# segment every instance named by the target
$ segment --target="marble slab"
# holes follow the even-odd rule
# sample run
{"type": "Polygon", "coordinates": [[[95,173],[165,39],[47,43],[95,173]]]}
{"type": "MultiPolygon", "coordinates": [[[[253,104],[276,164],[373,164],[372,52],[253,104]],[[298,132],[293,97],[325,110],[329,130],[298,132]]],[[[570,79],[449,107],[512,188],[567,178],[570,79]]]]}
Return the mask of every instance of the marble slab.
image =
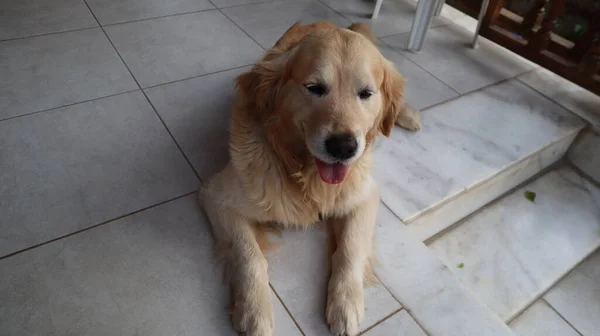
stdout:
{"type": "Polygon", "coordinates": [[[523,159],[515,162],[482,182],[465,189],[450,200],[422,213],[408,224],[409,230],[423,242],[491,202],[538,173],[563,157],[578,134],[574,131],[571,135],[566,136],[523,159]]]}
{"type": "Polygon", "coordinates": [[[596,336],[600,335],[600,252],[597,252],[578,267],[570,274],[547,293],[544,297],[550,305],[570,323],[575,328],[583,335],[588,336],[596,336]]]}
{"type": "Polygon", "coordinates": [[[425,211],[433,208],[497,174],[508,167],[553,143],[572,136],[585,125],[580,119],[516,80],[511,80],[433,107],[422,113],[422,129],[418,132],[409,132],[396,127],[389,138],[379,143],[374,154],[374,175],[379,183],[382,201],[404,221],[410,223],[425,211]]]}
{"type": "Polygon", "coordinates": [[[585,131],[579,136],[569,150],[568,155],[568,159],[578,168],[597,182],[600,183],[600,135],[591,131],[585,131]]]}
{"type": "Polygon", "coordinates": [[[522,75],[517,78],[519,80],[543,94],[572,112],[578,115],[593,125],[596,129],[600,130],[600,96],[593,93],[559,76],[544,68],[540,68],[522,75]]]}
{"type": "Polygon", "coordinates": [[[547,336],[551,335],[562,336],[582,336],[575,330],[543,300],[538,300],[518,317],[509,324],[516,336],[547,336]]]}
{"type": "Polygon", "coordinates": [[[402,310],[395,314],[365,333],[363,335],[372,336],[427,336],[423,330],[419,326],[405,310],[402,310]]]}
{"type": "Polygon", "coordinates": [[[377,225],[377,234],[380,258],[380,265],[376,271],[378,278],[418,323],[429,336],[439,336],[458,335],[465,336],[506,336],[513,335],[508,326],[483,304],[479,302],[470,290],[466,288],[450,270],[422,242],[412,235],[402,222],[390,211],[383,204],[380,209],[377,225]]]}
{"type": "Polygon", "coordinates": [[[465,285],[475,292],[478,298],[505,320],[509,320],[543,293],[600,245],[600,189],[566,166],[546,174],[461,222],[454,228],[434,240],[429,246],[437,255],[461,280],[465,285]],[[536,192],[535,202],[530,202],[524,195],[525,191],[536,192]]]}
{"type": "MultiPolygon", "coordinates": [[[[158,336],[170,335],[193,336],[202,335],[221,336],[238,335],[231,326],[228,310],[228,287],[224,285],[220,268],[215,262],[210,227],[198,207],[195,194],[164,204],[0,261],[0,329],[3,335],[20,336],[43,335],[131,335],[158,336]]],[[[300,336],[298,329],[273,294],[274,309],[276,317],[275,336],[300,336]]]]}
{"type": "MultiPolygon", "coordinates": [[[[284,232],[280,247],[268,255],[270,282],[300,326],[306,336],[315,336],[330,335],[325,319],[326,296],[329,268],[328,236],[323,228],[315,228],[305,232],[296,232],[288,231],[284,232]]],[[[361,330],[365,330],[402,307],[382,285],[365,288],[365,319],[361,326],[361,330]]]]}

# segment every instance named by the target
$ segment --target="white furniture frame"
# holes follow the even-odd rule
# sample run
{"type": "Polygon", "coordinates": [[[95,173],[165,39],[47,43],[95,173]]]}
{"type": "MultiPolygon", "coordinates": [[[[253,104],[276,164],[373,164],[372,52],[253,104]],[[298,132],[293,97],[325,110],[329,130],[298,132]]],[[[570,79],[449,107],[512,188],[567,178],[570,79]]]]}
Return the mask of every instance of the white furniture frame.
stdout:
{"type": "MultiPolygon", "coordinates": [[[[407,48],[408,51],[417,52],[422,49],[428,29],[434,16],[439,16],[445,3],[445,0],[418,0],[417,8],[415,16],[413,20],[407,48]]],[[[472,43],[473,48],[477,47],[477,42],[482,21],[489,4],[489,0],[483,0],[481,8],[478,17],[478,23],[472,43]]],[[[377,0],[372,16],[373,21],[377,18],[383,2],[383,0],[377,0]]]]}

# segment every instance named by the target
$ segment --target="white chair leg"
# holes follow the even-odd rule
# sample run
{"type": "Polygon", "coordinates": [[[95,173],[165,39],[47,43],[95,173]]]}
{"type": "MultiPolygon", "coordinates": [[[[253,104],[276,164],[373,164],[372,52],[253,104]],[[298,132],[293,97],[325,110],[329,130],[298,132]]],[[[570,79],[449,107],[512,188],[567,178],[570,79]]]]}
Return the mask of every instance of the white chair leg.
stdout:
{"type": "Polygon", "coordinates": [[[472,48],[476,48],[478,44],[477,42],[478,42],[479,33],[482,23],[482,21],[484,17],[487,10],[489,4],[489,0],[483,0],[480,11],[478,16],[478,20],[477,27],[475,31],[475,34],[473,38],[472,44],[472,48]]]}
{"type": "Polygon", "coordinates": [[[376,3],[374,11],[372,15],[372,19],[376,19],[377,18],[382,5],[383,0],[377,0],[376,3]]]}
{"type": "Polygon", "coordinates": [[[434,0],[419,0],[417,6],[416,14],[413,20],[407,48],[408,50],[413,52],[421,50],[424,43],[425,37],[433,17],[438,1],[434,0]]]}
{"type": "Polygon", "coordinates": [[[445,3],[445,0],[438,0],[438,3],[437,3],[434,16],[440,16],[445,3]]]}

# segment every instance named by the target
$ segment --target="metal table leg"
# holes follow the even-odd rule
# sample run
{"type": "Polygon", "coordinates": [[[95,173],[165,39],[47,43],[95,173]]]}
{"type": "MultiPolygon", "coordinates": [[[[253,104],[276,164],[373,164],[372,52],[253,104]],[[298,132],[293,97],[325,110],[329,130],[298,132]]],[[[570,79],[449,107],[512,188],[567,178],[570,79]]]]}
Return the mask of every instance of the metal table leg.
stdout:
{"type": "Polygon", "coordinates": [[[445,0],[438,0],[438,4],[437,2],[435,13],[434,16],[438,16],[442,14],[441,13],[445,4],[445,0]]]}
{"type": "Polygon", "coordinates": [[[480,11],[478,16],[478,20],[477,27],[475,31],[475,34],[472,43],[472,48],[476,48],[479,35],[479,33],[482,23],[482,21],[484,17],[487,10],[489,4],[489,0],[483,0],[480,11]]]}
{"type": "Polygon", "coordinates": [[[378,15],[382,5],[383,0],[377,0],[376,3],[374,11],[372,15],[372,19],[376,19],[378,15]]]}
{"type": "Polygon", "coordinates": [[[417,6],[417,10],[415,16],[413,20],[407,48],[410,51],[421,51],[425,38],[427,32],[435,12],[438,1],[434,0],[419,0],[417,6]]]}

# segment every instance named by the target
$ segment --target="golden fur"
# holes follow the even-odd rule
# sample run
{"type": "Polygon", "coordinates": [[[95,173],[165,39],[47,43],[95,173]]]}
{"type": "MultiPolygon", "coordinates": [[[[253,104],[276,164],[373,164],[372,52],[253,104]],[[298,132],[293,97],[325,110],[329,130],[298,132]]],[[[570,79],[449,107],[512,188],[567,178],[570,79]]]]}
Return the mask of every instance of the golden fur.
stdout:
{"type": "Polygon", "coordinates": [[[378,51],[373,34],[365,24],[354,24],[346,30],[327,22],[318,22],[311,25],[294,24],[252,70],[239,76],[237,80],[237,97],[230,117],[229,130],[230,161],[224,169],[209,179],[201,191],[201,202],[210,220],[218,250],[225,263],[231,287],[232,321],[235,329],[249,336],[270,336],[273,332],[273,316],[264,250],[268,244],[267,233],[274,227],[291,227],[306,228],[324,219],[332,238],[333,246],[326,312],[326,319],[333,335],[357,335],[364,313],[363,284],[372,278],[373,234],[379,199],[376,186],[370,172],[371,161],[370,146],[379,132],[389,136],[395,121],[410,129],[418,129],[418,113],[403,101],[404,79],[378,51]],[[341,184],[329,184],[322,181],[314,162],[322,132],[354,132],[364,148],[349,164],[351,168],[341,184]],[[327,97],[314,98],[302,84],[312,80],[327,81],[332,87],[327,97]],[[366,84],[373,88],[373,95],[367,99],[358,99],[355,92],[366,84]]]}

